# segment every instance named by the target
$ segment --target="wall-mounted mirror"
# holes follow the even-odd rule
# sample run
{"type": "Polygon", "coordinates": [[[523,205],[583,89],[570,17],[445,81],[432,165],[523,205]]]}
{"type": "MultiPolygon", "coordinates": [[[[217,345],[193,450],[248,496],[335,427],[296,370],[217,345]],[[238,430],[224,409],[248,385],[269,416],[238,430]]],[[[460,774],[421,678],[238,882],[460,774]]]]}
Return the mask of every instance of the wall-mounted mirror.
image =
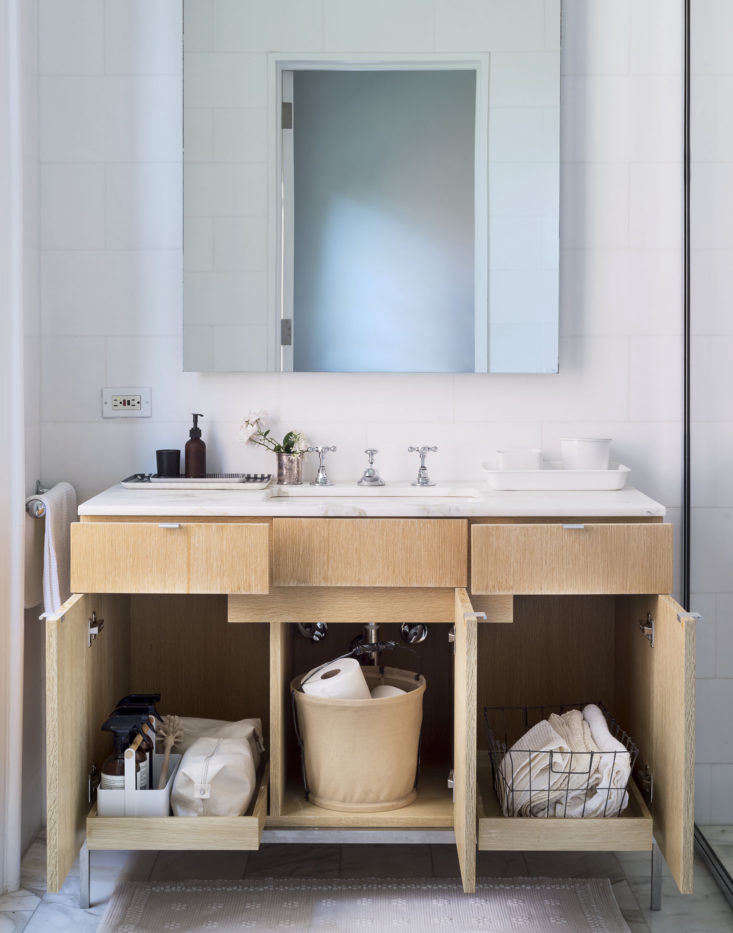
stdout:
{"type": "Polygon", "coordinates": [[[245,16],[213,24],[196,4],[184,4],[184,369],[199,371],[394,372],[554,372],[558,371],[559,41],[529,30],[525,50],[377,55],[332,52],[282,53],[263,46],[277,47],[277,0],[273,0],[273,27],[254,37],[245,16]]]}

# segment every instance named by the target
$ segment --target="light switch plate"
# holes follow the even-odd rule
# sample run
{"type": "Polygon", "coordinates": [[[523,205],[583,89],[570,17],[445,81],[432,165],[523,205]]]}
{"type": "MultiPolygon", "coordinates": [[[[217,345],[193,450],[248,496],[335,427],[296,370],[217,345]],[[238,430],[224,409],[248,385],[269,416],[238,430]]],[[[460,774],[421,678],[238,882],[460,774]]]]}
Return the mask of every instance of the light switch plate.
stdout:
{"type": "Polygon", "coordinates": [[[151,417],[151,387],[107,387],[102,389],[102,418],[146,418],[151,417]]]}

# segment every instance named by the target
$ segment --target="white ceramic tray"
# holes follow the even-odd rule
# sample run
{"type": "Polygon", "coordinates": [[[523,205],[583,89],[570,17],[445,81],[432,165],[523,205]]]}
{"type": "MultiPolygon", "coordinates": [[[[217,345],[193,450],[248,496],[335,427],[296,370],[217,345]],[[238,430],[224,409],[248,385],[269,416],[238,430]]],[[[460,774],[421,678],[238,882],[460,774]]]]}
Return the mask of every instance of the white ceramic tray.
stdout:
{"type": "Polygon", "coordinates": [[[233,489],[239,491],[261,491],[268,487],[272,480],[272,474],[210,474],[205,477],[198,478],[176,477],[159,477],[155,475],[143,474],[135,474],[121,481],[122,488],[163,490],[202,489],[210,490],[227,489],[233,489]]]}
{"type": "Polygon", "coordinates": [[[484,462],[483,466],[487,473],[487,482],[490,489],[500,491],[610,491],[623,489],[631,470],[622,464],[607,470],[567,470],[556,464],[547,464],[544,469],[532,470],[500,471],[496,469],[490,464],[484,462]]]}

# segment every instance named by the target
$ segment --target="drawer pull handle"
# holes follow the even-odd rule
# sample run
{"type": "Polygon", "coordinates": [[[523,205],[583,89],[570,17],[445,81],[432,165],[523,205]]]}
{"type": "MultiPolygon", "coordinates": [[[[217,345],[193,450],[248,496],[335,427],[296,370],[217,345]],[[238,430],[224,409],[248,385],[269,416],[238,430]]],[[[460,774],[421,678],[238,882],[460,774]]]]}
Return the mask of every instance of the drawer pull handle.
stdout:
{"type": "Polygon", "coordinates": [[[177,529],[181,527],[181,523],[159,523],[158,526],[159,528],[172,529],[177,529]]]}
{"type": "Polygon", "coordinates": [[[562,524],[562,528],[566,530],[584,530],[586,525],[582,524],[562,524]]]}

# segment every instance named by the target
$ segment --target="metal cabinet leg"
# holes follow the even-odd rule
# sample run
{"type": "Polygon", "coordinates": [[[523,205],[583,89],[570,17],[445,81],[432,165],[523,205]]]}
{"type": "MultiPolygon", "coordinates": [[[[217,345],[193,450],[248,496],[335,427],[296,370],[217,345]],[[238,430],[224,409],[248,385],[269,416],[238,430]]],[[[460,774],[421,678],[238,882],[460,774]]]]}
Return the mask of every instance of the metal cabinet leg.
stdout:
{"type": "Polygon", "coordinates": [[[663,859],[656,841],[653,841],[651,853],[651,879],[650,886],[651,890],[650,903],[650,909],[653,911],[661,910],[662,900],[663,864],[663,859]]]}
{"type": "Polygon", "coordinates": [[[81,848],[79,856],[79,904],[81,909],[88,909],[90,906],[90,853],[85,841],[81,848]]]}

